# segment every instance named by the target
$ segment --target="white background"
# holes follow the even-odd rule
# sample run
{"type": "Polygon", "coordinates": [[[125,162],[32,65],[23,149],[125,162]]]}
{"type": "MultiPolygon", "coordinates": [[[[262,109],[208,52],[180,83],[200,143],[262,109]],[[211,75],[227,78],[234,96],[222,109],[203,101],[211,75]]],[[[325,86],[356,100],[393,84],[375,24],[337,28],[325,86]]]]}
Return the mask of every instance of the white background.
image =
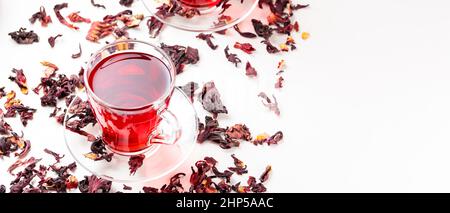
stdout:
{"type": "MultiPolygon", "coordinates": [[[[305,42],[301,41],[299,33],[294,35],[298,43],[298,51],[274,56],[266,54],[263,46],[258,44],[260,39],[250,40],[257,48],[256,54],[248,58],[259,72],[257,80],[245,77],[243,64],[237,69],[223,57],[223,48],[228,44],[232,45],[236,41],[247,41],[231,31],[227,36],[216,35],[215,42],[221,46],[215,51],[210,50],[204,42],[194,38],[195,34],[168,28],[161,34],[161,41],[170,44],[190,45],[200,49],[201,59],[198,65],[186,67],[185,72],[177,78],[179,86],[191,80],[201,83],[214,80],[229,111],[229,115],[219,117],[223,126],[243,122],[256,134],[264,132],[271,133],[282,130],[286,138],[277,146],[255,146],[245,142],[238,149],[224,150],[210,143],[198,145],[189,160],[178,170],[190,174],[189,167],[197,160],[211,155],[220,161],[220,169],[233,164],[229,154],[234,153],[248,164],[250,174],[258,176],[269,163],[273,166],[273,172],[267,184],[269,192],[450,192],[450,167],[450,62],[450,2],[443,0],[422,1],[414,0],[379,1],[333,0],[312,1],[301,1],[312,4],[310,8],[298,12],[296,17],[300,23],[301,29],[311,33],[311,38],[305,42]],[[261,91],[276,95],[280,104],[281,116],[276,116],[264,108],[256,96],[261,91]],[[280,90],[273,89],[277,62],[283,58],[287,62],[285,87],[280,90]]],[[[91,53],[114,38],[103,39],[99,45],[84,40],[89,24],[78,24],[81,28],[78,32],[69,29],[58,22],[52,10],[54,4],[64,1],[50,1],[0,0],[0,86],[18,91],[18,87],[7,79],[12,68],[23,68],[28,78],[28,84],[32,89],[37,85],[44,69],[38,62],[48,60],[58,65],[62,73],[77,73],[91,53]],[[17,45],[6,34],[20,27],[36,30],[42,41],[32,45],[17,45]],[[43,3],[54,22],[46,28],[42,28],[39,23],[30,26],[28,19],[43,3]],[[65,35],[56,41],[56,47],[51,50],[46,39],[59,33],[65,35]],[[77,51],[79,41],[82,45],[84,53],[81,59],[74,60],[69,56],[77,51]]],[[[51,162],[52,158],[42,153],[46,147],[60,153],[66,153],[65,164],[73,161],[66,150],[62,135],[62,128],[52,119],[47,118],[52,108],[41,109],[38,96],[31,92],[28,96],[19,95],[25,104],[39,109],[27,128],[22,127],[17,118],[7,120],[17,132],[23,130],[26,138],[31,140],[33,148],[29,156],[43,157],[51,162]]],[[[106,14],[114,14],[124,9],[115,1],[97,1],[107,6],[107,11],[93,7],[86,1],[69,1],[69,9],[63,9],[63,15],[80,9],[82,15],[98,21],[106,14]]],[[[0,183],[8,185],[12,177],[5,170],[15,160],[6,158],[0,161],[0,183]]],[[[131,30],[131,37],[149,41],[146,27],[142,22],[140,30],[131,30]]],[[[139,1],[133,5],[134,13],[146,12],[139,1]]],[[[169,178],[165,178],[145,184],[158,187],[169,178]]],[[[80,166],[76,173],[80,180],[86,173],[80,166]]],[[[237,50],[230,48],[245,61],[246,56],[237,50]]],[[[195,105],[202,118],[205,113],[200,106],[195,105]]],[[[138,192],[142,185],[135,185],[134,190],[138,192]]],[[[122,186],[117,183],[116,189],[121,190],[122,186]]]]}

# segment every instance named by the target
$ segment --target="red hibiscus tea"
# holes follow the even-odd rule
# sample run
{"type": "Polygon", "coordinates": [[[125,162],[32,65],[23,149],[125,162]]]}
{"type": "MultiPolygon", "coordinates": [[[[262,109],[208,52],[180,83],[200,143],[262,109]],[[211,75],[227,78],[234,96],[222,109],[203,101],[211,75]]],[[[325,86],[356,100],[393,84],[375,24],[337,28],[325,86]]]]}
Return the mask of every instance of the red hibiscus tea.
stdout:
{"type": "Polygon", "coordinates": [[[125,51],[112,54],[94,62],[85,79],[87,81],[89,102],[93,110],[97,120],[102,130],[102,134],[103,140],[109,148],[120,153],[134,153],[147,149],[151,144],[151,139],[155,134],[157,127],[164,118],[160,114],[167,110],[173,88],[172,89],[173,76],[171,73],[171,68],[158,57],[142,52],[133,52],[125,51]]]}
{"type": "Polygon", "coordinates": [[[211,7],[216,5],[222,0],[178,0],[185,5],[192,7],[198,8],[211,7]]]}

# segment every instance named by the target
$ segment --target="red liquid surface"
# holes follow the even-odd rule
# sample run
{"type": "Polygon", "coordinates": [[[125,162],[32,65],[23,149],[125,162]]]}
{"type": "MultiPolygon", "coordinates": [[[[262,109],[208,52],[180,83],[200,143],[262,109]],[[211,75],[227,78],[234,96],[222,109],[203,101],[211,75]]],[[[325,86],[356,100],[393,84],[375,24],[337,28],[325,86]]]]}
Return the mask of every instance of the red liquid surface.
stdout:
{"type": "Polygon", "coordinates": [[[185,5],[192,7],[198,7],[196,8],[203,7],[210,7],[214,6],[220,2],[220,0],[178,0],[185,5]]]}
{"type": "MultiPolygon", "coordinates": [[[[134,152],[142,150],[149,146],[148,141],[150,135],[158,125],[161,119],[157,114],[158,106],[149,106],[150,104],[164,96],[168,91],[170,87],[171,77],[167,66],[159,59],[151,55],[143,53],[126,52],[113,55],[106,58],[101,61],[93,68],[88,79],[88,82],[94,94],[102,101],[117,109],[111,109],[100,104],[94,99],[89,100],[98,121],[102,129],[104,142],[111,148],[117,151],[126,152],[134,152]]],[[[168,104],[170,96],[164,102],[168,104]]]]}

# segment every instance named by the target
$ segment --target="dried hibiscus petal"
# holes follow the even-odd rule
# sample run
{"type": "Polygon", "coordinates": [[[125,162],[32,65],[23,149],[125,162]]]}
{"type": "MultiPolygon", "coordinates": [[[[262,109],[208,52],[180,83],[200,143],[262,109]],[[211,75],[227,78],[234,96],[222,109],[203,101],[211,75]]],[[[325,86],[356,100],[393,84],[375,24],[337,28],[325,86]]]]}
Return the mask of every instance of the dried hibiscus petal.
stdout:
{"type": "Polygon", "coordinates": [[[195,64],[199,61],[200,57],[199,59],[198,49],[193,48],[188,46],[186,47],[179,45],[167,45],[163,43],[161,43],[161,49],[162,49],[170,56],[174,63],[176,68],[177,74],[179,74],[183,72],[184,65],[189,64],[195,64]]]}
{"type": "Polygon", "coordinates": [[[54,11],[56,16],[60,22],[61,23],[72,29],[78,30],[79,28],[76,26],[68,22],[65,19],[60,12],[60,10],[61,10],[68,7],[68,3],[64,3],[60,4],[56,4],[54,7],[54,11]]]}
{"type": "Polygon", "coordinates": [[[237,33],[238,32],[242,37],[249,38],[254,38],[258,36],[253,33],[249,32],[242,32],[239,27],[238,25],[234,25],[233,27],[237,33]]]}
{"type": "Polygon", "coordinates": [[[116,24],[114,23],[109,23],[97,21],[96,21],[92,23],[90,28],[86,37],[86,39],[93,42],[97,42],[98,40],[107,36],[111,34],[113,31],[116,24]]]}
{"type": "Polygon", "coordinates": [[[79,52],[74,54],[73,53],[71,57],[74,59],[81,57],[82,53],[81,43],[80,45],[79,43],[79,52]]]}
{"type": "Polygon", "coordinates": [[[225,106],[223,105],[219,92],[216,87],[213,81],[211,81],[204,84],[202,91],[200,94],[199,99],[202,104],[204,109],[209,112],[212,113],[214,118],[216,118],[219,113],[223,113],[227,114],[228,112],[225,106]]]}
{"type": "Polygon", "coordinates": [[[269,40],[265,39],[267,40],[262,40],[264,41],[260,42],[266,45],[266,50],[267,52],[272,54],[274,53],[278,53],[280,50],[274,46],[272,44],[269,40]]]}
{"type": "Polygon", "coordinates": [[[193,102],[194,95],[195,91],[199,88],[198,84],[194,82],[189,82],[183,86],[178,87],[190,98],[191,102],[193,102]]]}
{"type": "Polygon", "coordinates": [[[180,193],[184,191],[184,189],[181,183],[180,179],[186,175],[185,173],[178,173],[171,177],[170,180],[169,184],[166,184],[161,187],[160,191],[163,193],[180,193]]]}
{"type": "Polygon", "coordinates": [[[263,99],[262,102],[264,105],[265,106],[275,113],[276,115],[280,115],[280,111],[278,107],[278,103],[275,96],[273,95],[272,94],[273,100],[273,101],[263,92],[262,92],[257,96],[263,99]]]}
{"type": "Polygon", "coordinates": [[[230,137],[226,137],[225,133],[227,129],[219,127],[219,124],[217,120],[212,118],[213,117],[206,116],[205,118],[205,122],[204,124],[200,123],[199,133],[197,139],[197,143],[202,143],[207,140],[217,144],[222,148],[224,149],[228,149],[233,147],[237,147],[241,144],[240,143],[239,141],[230,137]]]}
{"type": "Polygon", "coordinates": [[[228,138],[245,140],[246,141],[251,141],[252,138],[251,135],[250,131],[246,125],[242,124],[235,124],[234,126],[228,127],[225,133],[225,134],[228,138]]]}
{"type": "Polygon", "coordinates": [[[248,173],[247,166],[244,162],[239,159],[233,154],[230,156],[233,158],[235,167],[229,167],[228,169],[234,172],[236,172],[236,174],[240,175],[248,173]]]}
{"type": "Polygon", "coordinates": [[[268,180],[269,176],[270,172],[271,174],[272,168],[270,165],[268,165],[265,170],[262,174],[259,179],[261,182],[262,183],[268,180]]]}
{"type": "Polygon", "coordinates": [[[91,5],[94,5],[92,6],[105,9],[107,8],[103,5],[97,3],[93,0],[91,0],[91,5]]]}
{"type": "Polygon", "coordinates": [[[92,176],[85,176],[85,179],[79,182],[79,190],[83,193],[108,193],[111,189],[112,182],[98,177],[94,175],[90,175],[92,176]]]}
{"type": "Polygon", "coordinates": [[[12,32],[8,34],[16,43],[21,44],[31,44],[35,42],[39,42],[39,38],[37,34],[32,31],[27,32],[26,29],[27,28],[20,28],[18,31],[12,32]]]}
{"type": "Polygon", "coordinates": [[[275,84],[275,88],[282,88],[283,86],[284,79],[281,75],[277,80],[275,84]]]}
{"type": "Polygon", "coordinates": [[[26,95],[28,92],[27,80],[22,69],[17,69],[13,68],[12,71],[17,76],[10,76],[9,78],[10,80],[15,82],[19,87],[22,93],[26,95]]]}
{"type": "Polygon", "coordinates": [[[61,155],[57,153],[46,148],[45,150],[44,148],[44,152],[51,155],[55,158],[57,164],[58,163],[59,163],[61,159],[65,157],[65,155],[61,155]]]}
{"type": "Polygon", "coordinates": [[[227,46],[224,50],[225,56],[229,62],[234,63],[237,68],[237,63],[241,63],[241,61],[236,54],[233,53],[229,53],[229,47],[227,46]]]}
{"type": "Polygon", "coordinates": [[[215,37],[211,34],[207,34],[201,33],[197,35],[196,38],[198,38],[207,42],[207,44],[210,48],[214,50],[217,49],[218,45],[213,44],[212,40],[211,39],[215,37]]]}
{"type": "Polygon", "coordinates": [[[30,19],[29,20],[33,25],[37,19],[38,20],[40,21],[42,26],[45,27],[50,23],[52,22],[51,17],[47,15],[47,14],[44,7],[42,6],[41,5],[39,12],[34,13],[30,19]]]}
{"type": "Polygon", "coordinates": [[[131,156],[128,162],[130,169],[130,175],[134,175],[139,168],[142,167],[144,159],[145,159],[145,155],[144,154],[140,154],[140,155],[131,156]]]}
{"type": "Polygon", "coordinates": [[[257,136],[253,142],[253,144],[257,145],[261,145],[265,143],[269,145],[273,144],[277,144],[283,139],[283,135],[282,131],[279,131],[277,132],[271,136],[270,136],[266,134],[261,134],[257,136]]]}
{"type": "Polygon", "coordinates": [[[247,62],[246,65],[246,75],[252,77],[253,77],[257,76],[257,72],[255,68],[249,63],[251,62],[247,62]]]}
{"type": "Polygon", "coordinates": [[[55,42],[57,38],[62,37],[62,36],[63,35],[59,34],[55,36],[50,36],[48,39],[48,41],[49,45],[53,48],[55,46],[55,42]]]}
{"type": "Polygon", "coordinates": [[[240,49],[241,50],[248,54],[254,53],[252,52],[256,50],[255,49],[250,43],[241,43],[237,42],[234,44],[234,48],[240,49]]]}
{"type": "Polygon", "coordinates": [[[257,35],[266,39],[268,39],[272,34],[272,30],[269,25],[266,25],[264,24],[260,21],[256,19],[252,19],[252,24],[257,35]]]}
{"type": "Polygon", "coordinates": [[[134,0],[121,0],[119,1],[120,5],[124,6],[129,7],[133,4],[134,0]]]}
{"type": "Polygon", "coordinates": [[[85,23],[91,23],[91,20],[87,18],[85,18],[79,15],[80,12],[79,11],[77,12],[73,12],[71,13],[67,16],[70,21],[76,23],[84,22],[85,23]]]}
{"type": "Polygon", "coordinates": [[[153,16],[152,16],[148,19],[147,24],[147,26],[149,30],[149,34],[151,38],[153,38],[157,37],[160,33],[164,25],[163,23],[153,16]]]}

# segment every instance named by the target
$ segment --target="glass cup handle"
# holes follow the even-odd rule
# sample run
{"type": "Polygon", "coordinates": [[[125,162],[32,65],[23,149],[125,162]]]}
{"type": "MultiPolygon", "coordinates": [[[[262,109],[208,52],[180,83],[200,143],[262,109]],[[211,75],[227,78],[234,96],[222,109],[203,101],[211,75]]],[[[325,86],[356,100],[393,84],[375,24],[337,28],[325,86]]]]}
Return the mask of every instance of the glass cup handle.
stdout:
{"type": "Polygon", "coordinates": [[[172,145],[176,143],[179,139],[181,135],[181,129],[179,125],[178,119],[176,117],[170,110],[167,109],[160,113],[160,115],[161,121],[157,128],[150,136],[150,141],[149,139],[150,144],[161,144],[172,145]]]}

